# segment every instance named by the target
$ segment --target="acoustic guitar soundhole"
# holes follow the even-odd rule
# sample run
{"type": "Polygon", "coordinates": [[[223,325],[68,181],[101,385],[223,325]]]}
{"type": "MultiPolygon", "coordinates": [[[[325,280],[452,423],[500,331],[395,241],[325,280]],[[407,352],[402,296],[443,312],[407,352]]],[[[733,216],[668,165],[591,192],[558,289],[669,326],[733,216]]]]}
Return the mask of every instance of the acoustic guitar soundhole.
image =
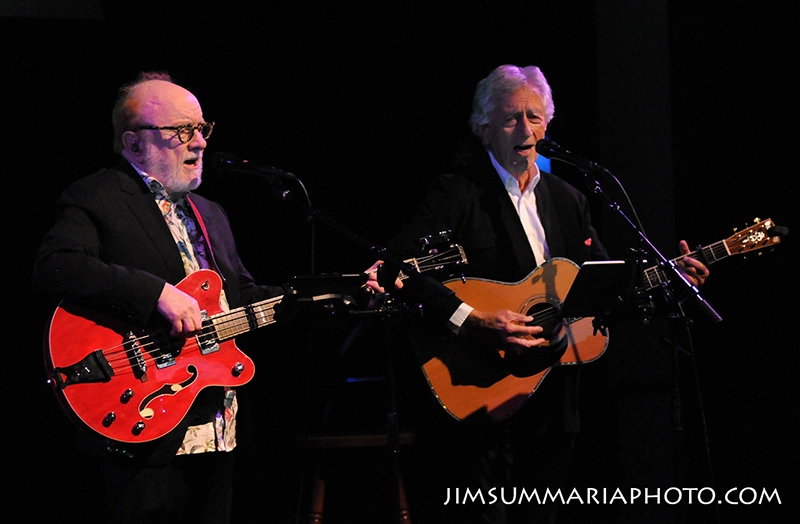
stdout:
{"type": "Polygon", "coordinates": [[[533,320],[529,325],[541,326],[543,329],[543,336],[551,340],[556,339],[560,336],[562,330],[563,324],[560,312],[560,307],[549,302],[541,302],[535,304],[526,311],[526,315],[533,316],[533,320]]]}
{"type": "Polygon", "coordinates": [[[548,343],[537,347],[533,350],[516,354],[507,352],[504,359],[506,371],[517,378],[529,377],[548,369],[558,362],[566,349],[566,339],[560,315],[560,306],[546,301],[533,304],[528,308],[524,310],[527,315],[533,316],[534,320],[528,325],[542,326],[543,332],[540,336],[548,339],[548,343]]]}

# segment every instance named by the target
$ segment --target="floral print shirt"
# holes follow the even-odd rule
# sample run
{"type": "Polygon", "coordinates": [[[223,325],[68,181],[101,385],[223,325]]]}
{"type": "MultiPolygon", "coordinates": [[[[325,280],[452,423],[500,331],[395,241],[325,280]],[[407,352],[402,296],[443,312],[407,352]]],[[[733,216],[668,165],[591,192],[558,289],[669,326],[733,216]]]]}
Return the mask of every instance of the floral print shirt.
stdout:
{"type": "MultiPolygon", "coordinates": [[[[152,192],[176,243],[187,275],[201,269],[210,269],[207,244],[201,229],[191,211],[184,195],[176,199],[170,197],[161,183],[134,166],[152,192]]],[[[238,408],[235,389],[224,388],[224,409],[217,413],[214,421],[188,428],[177,454],[181,455],[220,451],[231,451],[236,445],[236,415],[238,408]]],[[[220,299],[220,307],[226,311],[230,309],[223,290],[220,299]]]]}

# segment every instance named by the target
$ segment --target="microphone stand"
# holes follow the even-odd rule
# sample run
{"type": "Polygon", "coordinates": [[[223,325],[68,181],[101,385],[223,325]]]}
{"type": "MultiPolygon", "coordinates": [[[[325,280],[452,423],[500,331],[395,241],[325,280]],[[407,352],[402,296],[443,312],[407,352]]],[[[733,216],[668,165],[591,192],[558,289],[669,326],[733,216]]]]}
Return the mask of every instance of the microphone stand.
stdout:
{"type": "MultiPolygon", "coordinates": [[[[306,192],[306,203],[297,202],[292,193],[284,188],[281,180],[277,180],[272,172],[255,173],[249,169],[240,169],[229,166],[229,170],[259,175],[268,182],[273,193],[282,200],[296,204],[305,212],[309,221],[313,223],[318,220],[326,224],[337,232],[373,254],[376,260],[385,261],[378,273],[378,283],[386,290],[387,297],[391,295],[390,291],[395,289],[395,281],[401,271],[410,279],[419,279],[424,284],[424,279],[415,268],[384,247],[369,242],[312,206],[306,192]]],[[[396,396],[396,380],[391,340],[393,340],[389,319],[396,318],[399,311],[391,299],[383,302],[379,308],[369,311],[350,312],[348,314],[378,316],[383,322],[386,337],[387,357],[388,405],[386,423],[387,445],[389,449],[393,474],[392,479],[394,493],[395,515],[401,516],[401,477],[399,457],[400,449],[400,428],[396,396]]],[[[298,177],[292,176],[292,178],[302,185],[298,177]]]]}
{"type": "MultiPolygon", "coordinates": [[[[703,299],[697,287],[689,282],[675,261],[667,259],[650,240],[639,226],[634,223],[625,213],[619,204],[612,199],[603,189],[599,181],[594,177],[595,171],[614,178],[608,170],[592,162],[588,162],[587,167],[576,166],[584,175],[584,179],[588,189],[593,193],[602,197],[613,211],[627,224],[642,243],[646,245],[646,249],[656,258],[658,267],[668,278],[669,283],[677,282],[680,294],[691,298],[698,306],[703,315],[712,323],[716,323],[722,320],[718,313],[703,299]]],[[[679,297],[674,297],[673,300],[679,300],[679,297]]],[[[665,291],[669,292],[666,286],[665,291]]]]}
{"type": "Polygon", "coordinates": [[[713,322],[718,322],[722,319],[701,296],[698,289],[687,280],[675,262],[665,258],[653,244],[645,234],[641,227],[636,225],[622,210],[620,206],[604,192],[598,180],[594,177],[595,173],[601,173],[617,181],[615,176],[606,169],[593,162],[575,155],[557,144],[547,139],[539,139],[535,145],[536,151],[547,158],[565,163],[574,167],[584,174],[586,185],[590,191],[604,198],[611,209],[615,211],[649,249],[650,253],[658,260],[658,265],[662,272],[667,276],[670,283],[677,282],[678,286],[685,296],[691,297],[696,303],[707,319],[713,322]]]}
{"type": "MultiPolygon", "coordinates": [[[[616,179],[607,169],[590,161],[580,163],[563,160],[583,173],[587,188],[604,199],[608,205],[629,227],[657,260],[659,269],[666,275],[668,284],[662,286],[668,302],[674,307],[674,313],[669,317],[672,336],[673,372],[673,398],[672,415],[673,431],[677,432],[683,430],[680,384],[680,368],[678,361],[680,346],[678,335],[679,328],[689,331],[689,321],[682,307],[682,297],[688,297],[697,305],[705,319],[715,324],[722,320],[718,313],[706,302],[700,294],[698,288],[689,282],[675,262],[667,259],[653,244],[641,228],[630,219],[621,208],[604,190],[595,176],[596,173],[616,179]],[[675,294],[669,287],[673,282],[677,283],[675,294]]],[[[649,311],[640,308],[641,320],[645,323],[649,322],[649,311]]],[[[644,289],[638,285],[634,296],[642,296],[644,289]]],[[[637,258],[637,269],[642,271],[640,254],[637,258]]],[[[690,348],[690,355],[694,360],[694,351],[690,348]]],[[[688,341],[691,347],[691,335],[688,341]]],[[[642,250],[633,250],[638,253],[642,250]]]]}

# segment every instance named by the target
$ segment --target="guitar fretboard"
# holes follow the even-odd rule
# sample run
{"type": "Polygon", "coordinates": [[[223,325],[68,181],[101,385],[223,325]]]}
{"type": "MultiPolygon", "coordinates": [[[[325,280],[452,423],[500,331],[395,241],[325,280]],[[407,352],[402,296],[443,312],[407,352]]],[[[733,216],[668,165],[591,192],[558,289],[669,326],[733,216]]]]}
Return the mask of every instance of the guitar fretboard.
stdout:
{"type": "MultiPolygon", "coordinates": [[[[725,240],[721,240],[708,246],[702,247],[699,250],[702,256],[698,257],[698,250],[679,257],[672,260],[675,262],[679,261],[686,256],[694,258],[699,258],[709,265],[725,258],[731,255],[725,240]]],[[[669,282],[669,278],[659,266],[654,266],[644,271],[644,282],[649,290],[665,284],[669,282]]]]}
{"type": "Polygon", "coordinates": [[[234,338],[239,335],[271,324],[275,322],[275,306],[281,302],[283,296],[279,296],[212,316],[210,320],[216,332],[219,341],[223,341],[234,338]]]}

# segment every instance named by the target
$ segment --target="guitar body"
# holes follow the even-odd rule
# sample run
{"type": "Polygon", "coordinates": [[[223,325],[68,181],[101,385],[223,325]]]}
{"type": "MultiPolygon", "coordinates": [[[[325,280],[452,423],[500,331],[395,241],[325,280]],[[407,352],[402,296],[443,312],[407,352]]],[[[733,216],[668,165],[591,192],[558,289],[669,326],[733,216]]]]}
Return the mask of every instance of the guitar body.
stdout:
{"type": "MultiPolygon", "coordinates": [[[[171,338],[161,331],[133,330],[121,321],[78,307],[62,303],[54,313],[45,342],[45,366],[60,401],[69,415],[93,432],[116,441],[135,443],[147,442],[163,436],[179,424],[201,390],[209,386],[240,386],[250,381],[254,374],[254,363],[238,349],[233,340],[220,341],[212,324],[208,324],[200,334],[186,339],[171,338]]],[[[194,297],[209,317],[220,312],[221,280],[214,271],[202,270],[189,276],[178,284],[178,288],[194,297]]]]}
{"type": "Polygon", "coordinates": [[[600,332],[595,333],[591,318],[560,319],[560,307],[577,275],[579,267],[568,259],[558,258],[542,264],[522,281],[511,284],[482,279],[453,280],[444,283],[466,303],[480,310],[494,310],[505,309],[534,316],[533,324],[542,325],[551,340],[546,346],[531,349],[526,355],[517,356],[457,342],[452,336],[435,339],[432,343],[418,344],[418,352],[426,378],[437,399],[445,410],[456,419],[464,421],[489,420],[495,422],[508,417],[520,408],[536,390],[550,370],[561,365],[571,365],[590,362],[600,357],[608,347],[608,335],[600,332]]]}

